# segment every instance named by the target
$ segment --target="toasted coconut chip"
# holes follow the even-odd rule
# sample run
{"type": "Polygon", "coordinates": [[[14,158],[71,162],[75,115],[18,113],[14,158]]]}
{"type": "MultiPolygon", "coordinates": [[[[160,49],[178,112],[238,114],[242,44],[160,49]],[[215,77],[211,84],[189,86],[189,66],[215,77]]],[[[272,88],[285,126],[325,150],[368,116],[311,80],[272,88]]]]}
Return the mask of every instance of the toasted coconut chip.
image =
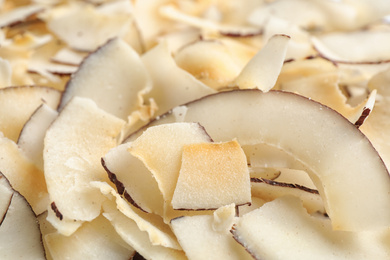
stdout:
{"type": "Polygon", "coordinates": [[[367,232],[357,232],[334,231],[330,223],[329,219],[310,216],[302,206],[302,203],[296,198],[287,196],[268,203],[258,209],[248,213],[239,219],[232,229],[233,237],[249,251],[255,259],[300,259],[311,258],[314,254],[321,259],[387,259],[390,255],[390,249],[387,243],[383,243],[384,239],[386,240],[389,234],[388,228],[367,232]],[[283,250],[280,250],[280,245],[283,245],[283,250]]]}
{"type": "Polygon", "coordinates": [[[81,63],[85,58],[88,54],[87,52],[78,52],[66,47],[65,47],[61,49],[50,59],[54,62],[62,64],[65,64],[77,66],[81,64],[81,63]]]}
{"type": "Polygon", "coordinates": [[[61,213],[56,206],[55,202],[51,202],[50,207],[48,209],[47,221],[55,228],[56,232],[63,235],[68,236],[72,235],[79,228],[80,228],[84,221],[79,221],[65,217],[61,213]]]}
{"type": "Polygon", "coordinates": [[[234,206],[232,211],[222,213],[221,210],[217,211],[215,215],[207,215],[178,217],[172,220],[171,224],[173,231],[177,237],[179,242],[182,246],[184,251],[189,259],[252,259],[250,255],[238,244],[234,240],[228,230],[233,223],[235,213],[234,206]],[[222,224],[222,229],[215,228],[222,224]],[[225,213],[227,215],[225,216],[220,216],[225,213]]]}
{"type": "Polygon", "coordinates": [[[210,40],[208,41],[198,41],[183,48],[176,53],[175,60],[179,67],[185,70],[210,87],[217,89],[230,83],[238,76],[245,64],[238,63],[234,56],[234,54],[228,46],[219,40],[210,40]]]}
{"type": "Polygon", "coordinates": [[[127,243],[126,244],[117,233],[108,220],[102,216],[99,217],[90,222],[85,223],[74,233],[70,236],[65,236],[56,232],[45,235],[44,238],[51,256],[55,259],[116,259],[130,259],[135,252],[127,243]]]}
{"type": "Polygon", "coordinates": [[[170,248],[159,245],[154,245],[151,241],[150,236],[147,232],[143,231],[136,222],[131,218],[124,214],[119,210],[117,208],[114,203],[110,201],[106,201],[103,205],[103,216],[107,218],[111,222],[114,227],[116,231],[122,238],[126,242],[140,254],[147,259],[174,259],[183,260],[187,259],[183,251],[170,248]]]}
{"type": "Polygon", "coordinates": [[[44,154],[43,152],[45,176],[50,196],[50,200],[55,202],[57,208],[64,218],[84,221],[85,220],[90,221],[99,215],[102,201],[105,199],[100,193],[88,185],[90,181],[108,180],[107,176],[100,163],[100,158],[112,148],[116,146],[116,137],[119,133],[125,122],[113,116],[98,108],[94,102],[86,98],[74,97],[61,112],[46,132],[44,143],[44,154]]]}
{"type": "Polygon", "coordinates": [[[317,190],[306,187],[298,184],[282,182],[275,180],[271,180],[255,178],[251,178],[252,188],[252,196],[260,198],[267,202],[272,201],[278,198],[288,195],[294,196],[300,199],[306,209],[310,214],[318,212],[322,213],[326,212],[323,201],[319,195],[317,190]]]}
{"type": "Polygon", "coordinates": [[[125,14],[112,14],[108,15],[97,11],[92,5],[69,5],[68,8],[63,7],[62,12],[53,12],[49,14],[47,24],[49,29],[70,47],[77,50],[84,51],[93,51],[110,39],[121,35],[125,28],[131,24],[132,18],[125,14]]]}
{"type": "Polygon", "coordinates": [[[152,128],[148,128],[144,133],[133,142],[129,149],[130,153],[141,160],[152,173],[164,198],[164,218],[169,221],[171,217],[168,213],[170,212],[171,202],[179,175],[181,163],[183,147],[188,144],[193,144],[197,143],[210,142],[210,138],[203,128],[203,127],[196,123],[177,123],[158,126],[152,128]]]}
{"type": "Polygon", "coordinates": [[[335,63],[345,63],[354,64],[365,63],[370,64],[390,62],[390,55],[387,51],[387,47],[390,43],[390,33],[386,31],[358,31],[356,32],[344,32],[327,34],[312,38],[312,41],[315,47],[323,57],[335,63]]]}
{"type": "Polygon", "coordinates": [[[27,18],[44,10],[44,7],[40,5],[36,5],[32,4],[30,5],[22,6],[11,10],[0,15],[0,28],[11,26],[17,23],[25,21],[27,18]]]}
{"type": "Polygon", "coordinates": [[[46,259],[49,260],[54,258],[51,256],[47,246],[46,240],[44,239],[46,235],[50,233],[54,233],[57,231],[47,220],[48,212],[46,211],[41,214],[37,216],[37,221],[38,219],[39,226],[42,236],[42,240],[45,251],[46,259]]]}
{"type": "Polygon", "coordinates": [[[143,104],[143,100],[142,95],[150,89],[150,80],[146,70],[139,56],[129,45],[119,38],[117,38],[110,41],[86,58],[78,70],[69,81],[63,94],[59,108],[61,110],[73,96],[77,96],[90,98],[95,101],[98,106],[108,112],[120,118],[125,119],[135,110],[143,104]],[[91,78],[91,74],[97,75],[91,78]]]}
{"type": "Polygon", "coordinates": [[[272,37],[279,34],[286,35],[290,36],[291,38],[288,42],[285,60],[296,59],[300,59],[315,54],[310,42],[310,34],[298,26],[283,19],[273,16],[271,16],[266,22],[264,26],[263,41],[267,42],[272,37]]]}
{"type": "Polygon", "coordinates": [[[0,89],[0,131],[3,132],[4,136],[16,142],[21,131],[24,125],[36,109],[43,103],[45,103],[52,108],[56,108],[59,102],[60,92],[56,90],[49,88],[37,86],[20,86],[18,87],[9,87],[0,89]]]}
{"type": "Polygon", "coordinates": [[[20,148],[27,157],[34,162],[37,167],[43,170],[43,155],[44,139],[46,132],[50,125],[55,119],[58,115],[58,112],[50,107],[44,103],[34,112],[24,126],[22,130],[18,139],[17,143],[20,148]]]}
{"type": "Polygon", "coordinates": [[[240,89],[257,88],[265,92],[269,91],[275,84],[278,76],[282,68],[286,54],[287,47],[290,37],[286,35],[274,35],[268,42],[256,55],[243,69],[236,79],[234,80],[233,85],[237,85],[240,89]]]}
{"type": "Polygon", "coordinates": [[[223,24],[220,24],[211,20],[204,19],[194,16],[189,15],[176,8],[174,5],[167,5],[160,8],[159,13],[165,17],[173,20],[180,23],[185,24],[206,30],[212,30],[210,31],[220,32],[224,34],[252,35],[257,34],[262,30],[256,27],[244,26],[239,26],[223,24]]]}
{"type": "Polygon", "coordinates": [[[116,208],[123,214],[130,219],[134,221],[138,227],[140,231],[145,231],[148,233],[150,242],[154,245],[167,247],[170,248],[180,250],[181,248],[171,230],[169,226],[165,224],[160,216],[154,214],[144,213],[133,207],[128,204],[110,185],[104,182],[91,182],[91,185],[96,188],[109,199],[113,199],[116,203],[116,208]]]}
{"type": "Polygon", "coordinates": [[[215,91],[193,77],[192,75],[178,67],[168,50],[167,44],[163,42],[145,54],[142,58],[142,60],[153,81],[153,88],[144,98],[153,98],[159,107],[157,114],[160,115],[168,111],[168,110],[181,104],[210,94],[215,93],[215,91]],[[172,75],[171,77],[167,77],[168,74],[172,75]]]}
{"type": "MultiPolygon", "coordinates": [[[[384,217],[390,214],[390,198],[384,195],[390,191],[390,179],[386,168],[377,152],[366,137],[352,124],[334,110],[301,96],[286,92],[272,91],[265,93],[255,90],[241,90],[215,94],[188,104],[185,121],[198,122],[205,127],[215,141],[231,140],[236,137],[241,145],[253,144],[262,142],[273,145],[287,151],[305,166],[323,199],[327,213],[331,217],[334,228],[342,230],[360,230],[382,226],[388,226],[389,217],[384,217]],[[354,191],[356,192],[345,192],[345,190],[354,191]],[[381,217],[382,224],[378,224],[381,217]],[[210,114],[204,111],[213,111],[210,114]],[[368,198],[376,193],[374,197],[368,198]],[[345,181],[340,180],[345,177],[345,181]]],[[[150,125],[163,124],[165,120],[172,121],[173,114],[168,114],[150,125]]]]}
{"type": "Polygon", "coordinates": [[[390,102],[390,93],[388,89],[388,85],[390,82],[390,70],[387,70],[376,75],[369,81],[368,85],[370,90],[377,90],[377,100],[374,108],[370,115],[365,122],[360,128],[363,133],[368,136],[370,140],[381,155],[381,156],[388,168],[390,168],[390,147],[388,141],[390,137],[390,120],[388,110],[390,102]]]}
{"type": "Polygon", "coordinates": [[[312,76],[283,83],[280,85],[280,89],[286,91],[295,92],[324,104],[332,108],[340,113],[353,123],[359,125],[360,125],[364,122],[358,122],[360,117],[361,117],[365,108],[369,109],[373,107],[375,99],[375,91],[365,100],[355,107],[350,106],[347,102],[347,98],[342,93],[339,87],[339,75],[334,73],[327,74],[325,73],[318,75],[312,76]]]}
{"type": "Polygon", "coordinates": [[[131,145],[131,142],[117,146],[110,150],[102,159],[102,163],[107,172],[110,179],[116,186],[118,193],[123,196],[134,206],[139,208],[144,211],[158,214],[159,215],[163,215],[163,198],[156,181],[150,172],[140,160],[128,152],[131,145]]]}
{"type": "Polygon", "coordinates": [[[246,157],[238,142],[235,140],[221,143],[207,143],[191,144],[183,146],[182,162],[180,172],[172,199],[172,205],[174,209],[198,210],[205,209],[215,209],[233,203],[237,205],[250,204],[251,200],[250,183],[249,170],[248,172],[246,157]]]}
{"type": "Polygon", "coordinates": [[[7,205],[7,208],[2,207],[2,209],[6,211],[0,212],[0,259],[46,259],[39,227],[36,216],[31,207],[23,196],[12,188],[10,184],[3,174],[0,171],[0,198],[1,204],[5,201],[7,205]]]}
{"type": "Polygon", "coordinates": [[[0,88],[2,88],[7,87],[11,85],[12,71],[11,65],[10,64],[8,60],[2,59],[0,57],[0,88]]]}

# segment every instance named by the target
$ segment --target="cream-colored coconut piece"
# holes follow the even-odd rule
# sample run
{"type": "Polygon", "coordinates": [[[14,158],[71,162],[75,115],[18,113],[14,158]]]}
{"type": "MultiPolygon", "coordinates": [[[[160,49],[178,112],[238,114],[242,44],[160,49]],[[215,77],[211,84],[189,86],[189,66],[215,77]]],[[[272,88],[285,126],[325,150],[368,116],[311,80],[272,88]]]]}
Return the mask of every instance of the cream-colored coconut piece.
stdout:
{"type": "Polygon", "coordinates": [[[44,102],[31,116],[24,126],[21,132],[17,143],[20,148],[28,158],[34,162],[37,167],[43,170],[43,155],[44,139],[46,131],[58,115],[58,112],[47,105],[44,102]]]}
{"type": "Polygon", "coordinates": [[[302,206],[301,202],[296,198],[287,196],[268,203],[256,210],[250,212],[238,219],[232,230],[235,239],[247,249],[255,259],[310,259],[314,255],[319,259],[388,259],[390,256],[390,248],[388,243],[384,242],[388,239],[389,233],[388,227],[377,230],[362,232],[355,232],[337,231],[333,230],[329,219],[311,216],[306,211],[302,206]],[[283,250],[280,249],[282,244],[283,250]]]}
{"type": "Polygon", "coordinates": [[[127,151],[132,144],[128,143],[122,144],[110,150],[102,159],[102,164],[106,171],[110,179],[115,185],[119,194],[121,195],[134,206],[139,208],[144,211],[151,213],[155,213],[159,215],[163,215],[163,198],[156,181],[147,167],[137,158],[127,151]]]}
{"type": "Polygon", "coordinates": [[[203,127],[196,123],[173,123],[175,124],[170,124],[147,128],[141,136],[136,139],[129,148],[129,152],[134,156],[140,159],[152,173],[158,184],[160,190],[163,195],[164,201],[165,215],[167,215],[168,209],[172,207],[171,202],[179,175],[181,164],[182,154],[184,146],[189,144],[209,142],[212,141],[203,127]]]}
{"type": "Polygon", "coordinates": [[[101,109],[118,117],[126,120],[131,113],[142,105],[143,101],[141,92],[147,90],[150,86],[150,80],[146,70],[139,56],[129,45],[119,38],[116,38],[109,41],[95,52],[91,54],[84,60],[79,69],[72,77],[67,85],[61,100],[60,109],[62,109],[73,96],[78,96],[92,99],[101,109]]]}
{"type": "Polygon", "coordinates": [[[110,222],[103,216],[100,216],[93,220],[94,221],[84,223],[76,232],[69,236],[65,236],[57,232],[50,233],[44,236],[45,241],[49,252],[53,259],[91,259],[89,258],[98,259],[116,259],[118,260],[131,258],[135,252],[127,243],[125,243],[112,226],[110,222]]]}
{"type": "Polygon", "coordinates": [[[8,60],[0,58],[0,88],[2,88],[7,87],[11,85],[12,71],[10,62],[8,60]]]}
{"type": "Polygon", "coordinates": [[[239,244],[235,242],[229,231],[235,220],[235,209],[234,204],[216,210],[214,215],[185,216],[172,219],[171,223],[172,229],[188,258],[197,260],[206,259],[252,259],[250,255],[239,244]]]}
{"type": "Polygon", "coordinates": [[[72,3],[48,13],[44,18],[50,31],[54,33],[59,38],[65,42],[71,48],[82,51],[93,51],[107,41],[112,38],[121,36],[126,29],[132,22],[132,16],[122,13],[109,13],[99,12],[93,5],[72,3]]]}
{"type": "MultiPolygon", "coordinates": [[[[236,138],[241,145],[264,143],[272,145],[287,152],[307,167],[309,173],[325,204],[326,211],[332,220],[332,224],[335,229],[354,231],[386,226],[390,225],[390,199],[388,195],[390,191],[390,180],[388,172],[379,155],[370,142],[355,126],[335,111],[314,101],[292,93],[276,91],[271,91],[266,93],[256,90],[242,90],[221,93],[209,96],[188,104],[184,121],[199,122],[207,131],[214,141],[227,141],[236,138]]],[[[153,125],[171,122],[173,115],[169,114],[155,121],[153,125]]]]}
{"type": "Polygon", "coordinates": [[[179,105],[210,94],[215,93],[215,90],[207,86],[186,71],[178,67],[170,53],[166,42],[162,42],[157,46],[146,53],[142,58],[146,68],[150,74],[153,81],[153,89],[147,94],[145,98],[153,98],[156,102],[159,109],[157,113],[162,114],[166,112],[170,109],[179,105]],[[167,77],[167,75],[171,75],[171,77],[167,77]]]}
{"type": "Polygon", "coordinates": [[[103,216],[107,218],[111,223],[119,235],[127,243],[146,259],[172,259],[183,260],[188,259],[185,254],[182,250],[177,250],[172,248],[154,244],[147,232],[143,231],[139,227],[136,221],[128,217],[120,211],[112,201],[106,201],[103,205],[103,216]]]}
{"type": "Polygon", "coordinates": [[[152,245],[168,247],[173,249],[180,250],[181,248],[177,241],[168,224],[164,223],[162,217],[151,213],[147,213],[143,212],[127,203],[108,183],[102,182],[91,182],[91,185],[96,188],[109,199],[115,202],[116,208],[123,214],[128,218],[134,221],[138,227],[140,231],[144,231],[148,234],[150,242],[152,245]]]}
{"type": "Polygon", "coordinates": [[[0,137],[0,171],[9,181],[13,188],[23,195],[31,206],[34,211],[37,215],[41,213],[47,209],[49,201],[44,175],[44,173],[31,161],[25,156],[23,151],[12,141],[4,137],[0,137]]]}
{"type": "Polygon", "coordinates": [[[0,258],[2,259],[46,259],[41,237],[39,226],[36,216],[31,207],[23,196],[12,188],[5,176],[0,173],[0,205],[2,205],[6,202],[7,207],[0,207],[0,258]]]}
{"type": "Polygon", "coordinates": [[[31,5],[22,6],[1,14],[0,17],[0,28],[13,25],[19,22],[23,22],[24,21],[31,16],[38,13],[43,11],[44,9],[45,8],[41,5],[35,4],[29,4],[31,5]]]}
{"type": "Polygon", "coordinates": [[[0,131],[3,132],[4,136],[16,142],[23,127],[30,117],[39,106],[45,103],[50,107],[54,109],[57,107],[61,96],[60,92],[52,88],[36,86],[21,86],[17,87],[9,87],[0,89],[0,131]]]}
{"type": "Polygon", "coordinates": [[[183,147],[182,162],[179,176],[172,200],[172,205],[174,209],[200,210],[201,209],[215,209],[233,203],[237,205],[249,204],[251,201],[251,189],[249,172],[246,157],[238,142],[234,139],[233,141],[221,143],[204,143],[187,145],[183,147]]]}
{"type": "Polygon", "coordinates": [[[266,92],[273,88],[277,80],[279,74],[283,66],[290,37],[286,35],[276,35],[271,37],[267,43],[249,62],[243,69],[235,80],[232,84],[237,86],[241,89],[248,89],[257,88],[265,92],[266,92]]]}
{"type": "Polygon", "coordinates": [[[101,166],[100,160],[109,150],[116,146],[116,137],[120,132],[125,122],[98,108],[92,100],[75,96],[67,105],[48,129],[44,141],[44,151],[43,155],[44,161],[45,178],[47,183],[51,202],[55,203],[58,214],[63,218],[73,220],[88,221],[92,220],[100,214],[101,203],[105,198],[95,189],[88,184],[92,181],[108,180],[107,174],[101,166]]]}

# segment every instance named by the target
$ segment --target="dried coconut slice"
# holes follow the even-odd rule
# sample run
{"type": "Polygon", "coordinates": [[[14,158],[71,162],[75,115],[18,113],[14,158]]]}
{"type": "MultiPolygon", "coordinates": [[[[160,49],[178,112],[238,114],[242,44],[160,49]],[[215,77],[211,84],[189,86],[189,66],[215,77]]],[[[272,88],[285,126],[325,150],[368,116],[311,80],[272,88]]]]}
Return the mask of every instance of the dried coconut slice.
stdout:
{"type": "Polygon", "coordinates": [[[47,105],[43,103],[31,116],[30,118],[23,127],[19,137],[17,143],[20,148],[28,158],[34,162],[37,167],[43,170],[43,155],[44,139],[46,131],[58,115],[58,112],[47,105]]]}
{"type": "Polygon", "coordinates": [[[180,172],[183,147],[188,144],[211,142],[210,138],[202,126],[196,123],[175,123],[148,128],[144,133],[133,142],[128,151],[134,156],[140,159],[152,173],[157,182],[164,199],[164,219],[168,219],[172,218],[170,210],[172,207],[171,202],[180,172]]]}
{"type": "Polygon", "coordinates": [[[49,15],[47,23],[48,28],[71,48],[82,51],[93,51],[100,46],[112,38],[120,36],[127,26],[129,26],[132,22],[132,17],[125,14],[112,14],[108,15],[97,11],[93,6],[84,4],[85,5],[70,5],[69,8],[63,8],[62,12],[54,12],[49,15]]]}
{"type": "Polygon", "coordinates": [[[185,70],[210,87],[217,89],[223,86],[224,87],[233,81],[240,73],[245,64],[238,63],[233,54],[234,54],[228,46],[219,40],[201,40],[184,47],[175,54],[175,60],[179,67],[185,70]]]}
{"type": "Polygon", "coordinates": [[[172,205],[174,209],[189,210],[214,209],[233,203],[237,205],[250,204],[251,200],[251,189],[249,171],[247,165],[246,157],[238,142],[234,139],[233,141],[220,143],[208,143],[190,144],[183,147],[182,161],[179,175],[172,199],[172,205]]]}
{"type": "Polygon", "coordinates": [[[282,68],[286,54],[288,44],[290,37],[286,35],[276,35],[271,37],[267,43],[249,62],[244,68],[232,84],[237,86],[241,89],[246,89],[257,88],[265,92],[269,91],[275,84],[277,80],[279,74],[282,68]]]}
{"type": "Polygon", "coordinates": [[[13,189],[5,177],[0,173],[0,202],[6,201],[8,205],[5,214],[0,213],[4,217],[0,219],[0,259],[46,259],[44,248],[42,242],[42,238],[36,216],[32,210],[32,209],[24,197],[19,193],[13,189]],[[11,193],[12,194],[10,198],[7,196],[11,193]]]}
{"type": "Polygon", "coordinates": [[[234,238],[250,252],[254,259],[308,259],[315,255],[320,259],[387,259],[390,255],[390,249],[387,243],[383,243],[388,235],[388,228],[368,232],[356,232],[334,231],[328,219],[310,216],[302,206],[301,202],[297,198],[287,196],[266,204],[260,208],[246,214],[238,219],[232,230],[234,238]],[[283,244],[283,250],[280,249],[283,244]]]}
{"type": "Polygon", "coordinates": [[[159,108],[157,114],[163,114],[173,107],[175,107],[181,104],[210,94],[215,93],[215,91],[194,78],[192,75],[178,67],[174,60],[170,54],[166,43],[164,42],[147,52],[142,58],[142,60],[153,81],[153,89],[147,94],[145,98],[153,98],[156,102],[159,108]],[[167,77],[168,74],[173,76],[167,77]]]}
{"type": "Polygon", "coordinates": [[[110,150],[102,159],[102,164],[107,172],[110,179],[115,185],[119,194],[121,195],[134,206],[139,208],[144,211],[161,215],[163,215],[163,198],[156,181],[149,170],[140,160],[128,152],[131,145],[130,142],[118,146],[110,150]]]}
{"type": "Polygon", "coordinates": [[[80,65],[83,60],[84,60],[88,53],[84,52],[78,52],[66,47],[64,47],[55,54],[51,59],[52,61],[63,64],[67,64],[76,66],[80,65]]]}
{"type": "Polygon", "coordinates": [[[10,63],[5,59],[0,58],[0,88],[4,88],[7,87],[11,85],[12,71],[10,63]]]}
{"type": "Polygon", "coordinates": [[[120,132],[125,122],[98,108],[93,101],[85,98],[75,97],[66,106],[48,129],[44,141],[44,151],[43,155],[44,161],[45,178],[47,183],[51,202],[55,203],[58,214],[61,214],[62,218],[74,220],[89,221],[93,219],[99,215],[102,202],[105,198],[95,189],[89,186],[89,182],[93,181],[108,180],[107,176],[100,163],[100,158],[112,148],[116,146],[116,137],[120,132]]]}
{"type": "Polygon", "coordinates": [[[300,184],[292,183],[282,182],[277,179],[275,180],[271,180],[260,178],[251,178],[252,188],[251,187],[252,196],[260,198],[265,201],[268,202],[287,195],[295,196],[301,200],[305,208],[309,214],[318,213],[326,213],[323,202],[316,189],[309,188],[300,184]]]}
{"type": "Polygon", "coordinates": [[[32,4],[30,5],[29,5],[18,7],[7,12],[1,14],[0,17],[0,28],[11,26],[24,21],[31,16],[36,14],[44,10],[44,7],[40,5],[36,4],[32,4]]]}
{"type": "Polygon", "coordinates": [[[59,108],[61,110],[73,96],[87,97],[93,100],[102,109],[120,118],[125,119],[143,103],[142,93],[147,91],[151,86],[150,80],[146,70],[139,56],[129,45],[119,38],[116,38],[108,42],[85,59],[78,70],[69,81],[63,94],[59,108]],[[91,78],[91,74],[96,75],[91,78]]]}
{"type": "Polygon", "coordinates": [[[279,87],[281,90],[298,93],[328,106],[332,108],[340,113],[357,126],[361,126],[368,115],[373,108],[375,103],[375,98],[376,92],[371,92],[369,96],[359,104],[353,107],[347,103],[347,98],[342,93],[339,87],[339,77],[338,73],[323,73],[321,74],[307,77],[286,82],[280,83],[279,87]]]}
{"type": "Polygon", "coordinates": [[[348,32],[340,32],[330,33],[311,38],[314,46],[321,55],[327,59],[335,63],[348,63],[352,64],[367,63],[375,63],[390,62],[390,55],[387,51],[387,47],[390,43],[390,34],[386,31],[369,31],[348,32]]]}
{"type": "Polygon", "coordinates": [[[0,89],[0,131],[8,138],[16,142],[21,131],[24,125],[36,109],[43,103],[45,103],[52,108],[56,108],[59,102],[61,93],[58,91],[51,88],[36,86],[20,86],[16,87],[9,87],[0,89]]]}
{"type": "Polygon", "coordinates": [[[173,231],[177,237],[179,242],[182,246],[184,251],[189,259],[252,259],[250,255],[237,243],[234,240],[229,232],[229,230],[234,221],[235,209],[234,204],[233,207],[218,209],[214,215],[204,215],[179,217],[171,220],[171,224],[173,231]],[[219,229],[218,226],[224,226],[219,229]]]}
{"type": "MultiPolygon", "coordinates": [[[[351,123],[335,111],[318,103],[298,95],[286,92],[272,91],[266,93],[256,90],[242,90],[219,93],[209,96],[188,104],[184,121],[198,122],[204,126],[215,141],[224,141],[236,138],[241,145],[264,143],[272,145],[286,151],[308,168],[308,172],[324,201],[326,210],[332,220],[333,228],[341,230],[364,230],[377,227],[388,226],[390,217],[390,198],[386,195],[390,190],[390,180],[388,172],[380,157],[367,138],[351,123]],[[204,111],[213,111],[210,114],[204,111]]],[[[173,115],[167,114],[149,125],[149,127],[166,122],[171,122],[173,115]]]]}
{"type": "Polygon", "coordinates": [[[173,5],[165,5],[160,8],[159,11],[160,14],[165,17],[182,24],[187,24],[194,27],[199,28],[206,30],[212,31],[219,32],[223,34],[244,35],[252,35],[257,34],[262,30],[256,27],[252,27],[247,25],[245,26],[241,26],[222,24],[218,23],[214,21],[200,18],[195,16],[189,15],[180,10],[173,5]]]}
{"type": "Polygon", "coordinates": [[[51,256],[55,259],[103,259],[129,259],[134,255],[135,251],[126,243],[122,239],[117,233],[108,220],[102,216],[100,216],[93,220],[94,221],[84,223],[76,232],[69,236],[65,236],[57,232],[47,234],[44,238],[51,256]]]}
{"type": "Polygon", "coordinates": [[[49,202],[47,190],[43,172],[32,163],[24,154],[14,142],[4,137],[0,137],[0,171],[6,176],[13,188],[22,194],[29,203],[34,211],[37,215],[46,210],[49,202]]]}
{"type": "Polygon", "coordinates": [[[389,136],[390,122],[388,112],[388,107],[390,103],[390,93],[387,87],[390,81],[390,70],[388,69],[372,77],[368,84],[368,87],[370,91],[377,90],[377,100],[375,106],[373,110],[370,114],[366,121],[360,128],[364,134],[366,134],[375,147],[381,155],[382,158],[387,166],[390,167],[390,147],[388,141],[389,136]]]}
{"type": "Polygon", "coordinates": [[[153,245],[147,232],[140,230],[136,222],[119,211],[116,207],[111,201],[106,201],[103,205],[103,216],[107,218],[111,222],[117,233],[121,236],[123,240],[136,250],[136,251],[146,259],[172,259],[183,260],[187,259],[183,251],[177,250],[171,248],[158,245],[153,245]]]}
{"type": "Polygon", "coordinates": [[[138,227],[140,231],[145,231],[149,235],[149,239],[152,245],[161,246],[178,250],[182,249],[181,248],[176,239],[169,226],[165,224],[160,216],[153,214],[145,213],[129,205],[108,183],[102,182],[91,182],[91,186],[96,188],[109,199],[114,200],[116,204],[116,208],[127,217],[135,222],[138,227]]]}

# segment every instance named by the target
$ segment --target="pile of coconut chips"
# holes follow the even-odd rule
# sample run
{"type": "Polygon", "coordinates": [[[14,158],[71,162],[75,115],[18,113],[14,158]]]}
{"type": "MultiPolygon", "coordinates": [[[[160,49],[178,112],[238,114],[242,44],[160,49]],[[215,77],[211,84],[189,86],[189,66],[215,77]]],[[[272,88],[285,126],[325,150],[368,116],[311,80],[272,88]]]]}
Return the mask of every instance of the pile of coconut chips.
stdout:
{"type": "Polygon", "coordinates": [[[390,259],[390,113],[390,6],[386,0],[223,0],[1,0],[0,8],[0,259],[258,259],[390,259]]]}

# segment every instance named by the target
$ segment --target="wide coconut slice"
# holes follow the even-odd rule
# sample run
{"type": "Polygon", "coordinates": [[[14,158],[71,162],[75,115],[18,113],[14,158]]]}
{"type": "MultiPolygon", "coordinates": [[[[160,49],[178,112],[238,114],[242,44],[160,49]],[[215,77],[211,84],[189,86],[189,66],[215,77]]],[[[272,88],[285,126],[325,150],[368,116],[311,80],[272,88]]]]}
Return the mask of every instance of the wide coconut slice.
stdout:
{"type": "Polygon", "coordinates": [[[246,157],[238,142],[235,140],[222,143],[208,143],[190,144],[183,147],[182,162],[177,183],[172,199],[172,205],[174,209],[198,210],[205,209],[215,209],[233,203],[237,205],[250,204],[251,200],[251,189],[249,171],[247,165],[246,157]]]}
{"type": "Polygon", "coordinates": [[[22,6],[3,13],[0,16],[0,28],[6,27],[7,26],[11,26],[24,21],[35,14],[42,12],[45,8],[41,5],[36,4],[32,4],[30,5],[22,6]]]}
{"type": "Polygon", "coordinates": [[[334,231],[330,223],[329,219],[310,216],[302,206],[301,202],[296,198],[287,196],[268,203],[258,209],[248,213],[238,219],[232,230],[234,238],[250,252],[255,259],[310,259],[314,256],[319,259],[388,259],[390,256],[390,248],[388,243],[383,241],[388,240],[389,231],[388,228],[368,232],[358,232],[334,231]]]}
{"type": "Polygon", "coordinates": [[[106,171],[110,179],[115,185],[119,194],[121,195],[134,206],[139,208],[144,211],[161,215],[163,215],[163,198],[156,181],[151,173],[144,163],[127,151],[131,147],[131,143],[125,143],[110,150],[102,159],[102,164],[106,171]]]}
{"type": "Polygon", "coordinates": [[[88,184],[92,181],[108,180],[107,175],[100,163],[100,159],[112,148],[116,146],[116,137],[120,132],[125,122],[98,108],[92,100],[75,96],[62,111],[47,131],[44,141],[44,164],[45,176],[50,196],[51,202],[55,202],[56,213],[61,219],[78,220],[82,221],[86,220],[90,221],[100,214],[101,203],[105,198],[88,184]]]}
{"type": "Polygon", "coordinates": [[[23,127],[26,122],[34,112],[42,103],[46,103],[50,107],[54,109],[57,107],[59,102],[61,93],[58,91],[51,88],[36,86],[20,86],[18,87],[9,87],[0,89],[0,131],[8,138],[16,142],[23,127]]]}
{"type": "MultiPolygon", "coordinates": [[[[22,195],[13,189],[4,175],[0,174],[0,205],[8,204],[4,212],[0,212],[1,219],[0,220],[0,258],[5,260],[22,259],[46,259],[42,241],[41,234],[36,216],[31,207],[22,195]]],[[[5,208],[1,207],[1,211],[5,208]]]]}
{"type": "Polygon", "coordinates": [[[47,105],[43,103],[32,115],[26,123],[23,128],[18,139],[18,145],[25,155],[29,158],[43,171],[43,155],[44,139],[46,132],[50,125],[55,119],[58,115],[58,112],[47,105]]]}
{"type": "Polygon", "coordinates": [[[46,210],[49,202],[48,194],[43,171],[41,170],[31,161],[25,156],[23,151],[12,141],[4,137],[0,137],[0,171],[6,176],[13,188],[22,194],[31,206],[34,211],[37,215],[46,210]]]}
{"type": "MultiPolygon", "coordinates": [[[[272,91],[265,93],[255,90],[242,90],[215,94],[188,104],[184,120],[188,122],[199,122],[215,141],[226,141],[236,138],[241,145],[264,143],[272,145],[286,151],[307,167],[311,177],[324,201],[326,210],[332,220],[333,228],[343,230],[364,230],[376,227],[390,226],[390,180],[388,172],[380,157],[367,138],[352,124],[334,110],[301,96],[286,92],[272,91]]],[[[150,125],[163,124],[172,120],[173,114],[168,114],[150,125]]]]}
{"type": "Polygon", "coordinates": [[[109,41],[95,52],[91,54],[84,60],[79,69],[72,77],[68,83],[62,97],[59,109],[61,110],[73,96],[87,97],[91,99],[102,109],[118,117],[126,120],[129,115],[143,103],[142,97],[140,92],[145,91],[150,85],[149,77],[139,56],[130,46],[121,39],[116,38],[109,41]]]}
{"type": "Polygon", "coordinates": [[[235,208],[233,203],[233,207],[229,206],[223,207],[217,210],[214,215],[185,216],[172,219],[171,224],[173,231],[177,237],[179,242],[182,246],[184,251],[189,259],[239,259],[252,259],[250,255],[234,241],[229,231],[232,226],[235,219],[235,208]]]}
{"type": "Polygon", "coordinates": [[[126,259],[131,259],[135,252],[127,243],[125,243],[112,226],[110,222],[103,216],[99,216],[99,217],[90,222],[85,223],[74,233],[70,236],[65,236],[56,232],[48,234],[44,237],[48,249],[53,259],[103,259],[115,259],[119,260],[126,259]]]}

